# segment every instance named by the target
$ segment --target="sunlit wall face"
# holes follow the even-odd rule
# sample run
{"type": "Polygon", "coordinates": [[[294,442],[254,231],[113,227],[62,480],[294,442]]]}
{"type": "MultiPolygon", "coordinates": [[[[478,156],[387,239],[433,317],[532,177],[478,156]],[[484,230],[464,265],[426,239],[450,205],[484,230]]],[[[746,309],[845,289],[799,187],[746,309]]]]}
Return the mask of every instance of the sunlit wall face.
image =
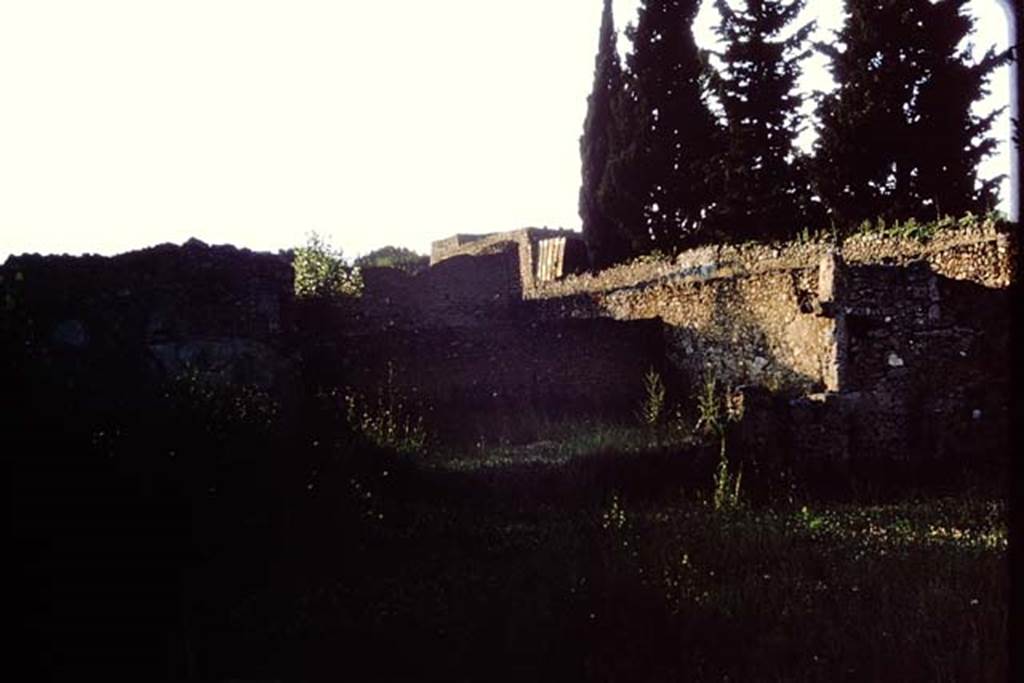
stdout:
{"type": "MultiPolygon", "coordinates": [[[[353,256],[389,243],[426,251],[431,240],[453,233],[511,229],[528,225],[578,227],[579,139],[591,82],[601,8],[600,0],[452,0],[355,3],[326,0],[182,0],[172,3],[142,3],[131,0],[36,0],[0,3],[0,260],[10,253],[112,253],[195,236],[205,241],[274,250],[303,242],[308,231],[317,230],[353,256]]],[[[971,3],[979,22],[978,45],[1006,44],[1006,21],[993,0],[971,3]]],[[[697,22],[698,41],[709,46],[714,12],[708,2],[697,22]]],[[[829,2],[813,1],[824,31],[842,20],[829,2]]],[[[614,4],[620,28],[634,15],[635,1],[614,4]]],[[[993,80],[992,90],[1005,102],[1009,75],[1005,69],[993,80]]],[[[817,88],[825,66],[810,64],[804,84],[817,88]]],[[[1008,172],[1006,155],[988,162],[983,174],[1008,172]]],[[[994,134],[1009,140],[1009,117],[1002,117],[994,134]]]]}

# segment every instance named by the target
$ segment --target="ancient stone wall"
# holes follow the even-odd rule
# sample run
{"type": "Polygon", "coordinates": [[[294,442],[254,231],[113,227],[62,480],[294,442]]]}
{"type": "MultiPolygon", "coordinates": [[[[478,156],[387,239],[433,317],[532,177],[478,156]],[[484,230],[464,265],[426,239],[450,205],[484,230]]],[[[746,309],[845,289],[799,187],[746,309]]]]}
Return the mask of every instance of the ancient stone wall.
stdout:
{"type": "MultiPolygon", "coordinates": [[[[709,247],[685,252],[675,259],[641,261],[599,272],[524,286],[524,295],[535,304],[538,314],[549,318],[606,316],[624,320],[659,317],[666,324],[667,346],[672,358],[690,373],[706,368],[735,384],[760,384],[776,389],[810,390],[817,389],[841,390],[837,355],[861,337],[857,317],[867,305],[882,320],[903,311],[893,328],[897,336],[905,337],[908,330],[903,318],[938,315],[934,306],[939,282],[973,283],[987,289],[1005,289],[1012,279],[1009,237],[988,224],[974,229],[945,232],[927,243],[867,235],[854,236],[837,245],[825,242],[709,247]],[[839,297],[854,310],[852,339],[845,339],[844,320],[835,321],[839,297]],[[849,290],[836,290],[834,254],[838,254],[843,271],[852,273],[849,290]],[[924,268],[935,276],[922,284],[914,274],[924,268]]],[[[849,358],[853,378],[864,372],[859,366],[869,362],[862,353],[849,358]]]]}
{"type": "MultiPolygon", "coordinates": [[[[518,294],[532,289],[537,281],[537,277],[540,253],[540,241],[549,239],[563,238],[569,243],[566,253],[568,257],[566,263],[569,267],[565,272],[576,272],[584,269],[585,265],[581,256],[581,235],[573,231],[532,228],[525,228],[519,230],[481,235],[458,235],[432,243],[431,266],[437,265],[449,258],[460,256],[479,256],[513,248],[518,258],[519,279],[518,294]]],[[[585,246],[582,251],[585,256],[585,246]]]]}
{"type": "Polygon", "coordinates": [[[760,383],[782,391],[805,392],[821,387],[831,322],[815,313],[817,274],[813,268],[765,271],[754,275],[703,278],[699,275],[668,276],[634,285],[564,297],[533,299],[538,315],[551,319],[607,316],[618,320],[661,319],[667,352],[676,369],[694,383],[708,374],[727,384],[760,383]]]}
{"type": "Polygon", "coordinates": [[[285,397],[301,386],[346,384],[369,393],[391,368],[399,389],[433,408],[446,429],[495,423],[512,415],[601,412],[629,416],[639,400],[642,375],[651,366],[688,392],[711,374],[725,386],[769,389],[772,417],[761,421],[779,432],[763,439],[803,453],[954,453],[966,447],[1002,449],[1007,425],[1010,299],[1014,245],[1009,236],[984,223],[972,228],[942,232],[927,242],[862,235],[834,244],[823,242],[702,248],[669,260],[650,259],[603,271],[542,281],[535,278],[536,243],[552,235],[531,230],[452,241],[432,268],[415,276],[384,268],[366,269],[364,296],[332,305],[295,301],[289,258],[191,242],[181,247],[165,245],[112,258],[23,256],[9,259],[0,270],[4,353],[40,376],[26,379],[39,395],[73,386],[76,405],[124,405],[134,388],[154,386],[193,367],[222,382],[255,384],[285,397]]]}
{"type": "Polygon", "coordinates": [[[8,342],[16,337],[22,348],[44,363],[66,365],[69,378],[88,370],[91,364],[131,366],[151,371],[152,377],[174,375],[190,365],[198,366],[227,380],[270,385],[278,374],[281,359],[282,305],[292,294],[293,278],[290,262],[284,257],[225,247],[210,247],[193,239],[183,246],[163,245],[113,258],[97,257],[43,257],[32,255],[10,258],[0,270],[0,283],[4,298],[4,327],[8,342]]]}
{"type": "Polygon", "coordinates": [[[18,383],[34,391],[26,400],[49,405],[52,414],[111,414],[134,409],[143,393],[157,400],[167,381],[197,371],[202,379],[230,385],[255,385],[287,404],[301,392],[334,386],[347,387],[367,395],[377,392],[390,373],[395,389],[431,413],[434,425],[450,433],[511,427],[511,422],[542,419],[546,415],[624,414],[639,404],[643,372],[663,362],[658,323],[599,320],[538,322],[524,316],[516,245],[498,242],[479,256],[456,255],[415,276],[390,269],[366,269],[364,296],[332,303],[297,301],[294,296],[292,267],[287,257],[190,242],[181,247],[167,245],[114,257],[15,257],[0,267],[0,284],[4,305],[0,335],[6,363],[23,374],[18,383]]]}
{"type": "Polygon", "coordinates": [[[770,440],[804,454],[863,455],[948,455],[959,451],[1005,451],[1008,427],[1010,342],[1010,286],[1014,279],[1014,241],[988,222],[943,232],[924,242],[862,233],[836,244],[827,242],[709,247],[685,252],[677,258],[643,260],[598,273],[534,283],[523,291],[538,315],[547,319],[606,317],[622,320],[661,319],[668,360],[691,386],[710,374],[734,387],[764,387],[788,399],[767,423],[780,432],[770,440]]]}
{"type": "Polygon", "coordinates": [[[476,325],[495,319],[507,319],[510,310],[522,300],[517,245],[505,242],[492,244],[489,252],[475,256],[459,255],[448,258],[425,271],[412,275],[391,268],[372,268],[363,270],[364,292],[355,311],[362,327],[373,329],[437,327],[476,325]]]}
{"type": "Polygon", "coordinates": [[[393,389],[417,405],[417,412],[428,416],[431,426],[447,435],[490,438],[500,432],[509,437],[532,422],[555,417],[575,419],[597,416],[615,418],[632,414],[643,398],[642,377],[649,368],[663,366],[660,330],[655,321],[620,322],[604,319],[550,321],[497,321],[481,325],[352,332],[322,345],[319,352],[325,360],[334,358],[330,376],[321,373],[319,379],[330,384],[342,384],[369,397],[380,393],[383,378],[391,376],[393,389]]]}

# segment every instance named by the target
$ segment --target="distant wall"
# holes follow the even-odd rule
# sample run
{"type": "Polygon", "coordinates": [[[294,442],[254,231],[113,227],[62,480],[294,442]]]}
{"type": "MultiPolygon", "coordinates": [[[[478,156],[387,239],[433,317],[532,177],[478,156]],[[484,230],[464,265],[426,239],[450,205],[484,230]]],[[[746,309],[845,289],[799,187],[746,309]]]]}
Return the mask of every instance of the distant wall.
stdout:
{"type": "Polygon", "coordinates": [[[375,329],[476,325],[491,319],[507,319],[510,311],[522,298],[517,247],[509,242],[492,244],[488,252],[477,256],[457,255],[443,261],[423,272],[413,275],[389,268],[363,269],[364,294],[356,304],[355,314],[361,327],[375,329]]]}
{"type": "Polygon", "coordinates": [[[541,266],[541,241],[562,238],[566,241],[562,246],[565,256],[562,260],[566,273],[579,271],[585,269],[585,247],[580,234],[574,231],[531,228],[525,228],[519,230],[481,235],[458,235],[432,243],[431,266],[437,265],[447,259],[458,256],[479,256],[512,248],[517,255],[519,274],[519,293],[532,290],[541,266]]]}
{"type": "Polygon", "coordinates": [[[31,387],[27,399],[54,414],[111,415],[138,407],[142,393],[157,400],[165,382],[192,370],[217,383],[257,385],[286,403],[316,387],[346,386],[366,394],[374,393],[393,370],[396,388],[430,412],[435,425],[453,434],[490,429],[512,429],[511,422],[536,420],[545,415],[623,414],[639,403],[643,372],[663,362],[658,323],[602,320],[538,322],[524,317],[517,245],[497,241],[481,256],[456,255],[415,276],[387,268],[366,268],[364,296],[335,303],[297,301],[293,295],[293,271],[287,257],[190,242],[181,247],[167,245],[114,257],[15,257],[0,267],[0,284],[4,305],[0,336],[5,362],[21,373],[15,386],[31,387]]]}

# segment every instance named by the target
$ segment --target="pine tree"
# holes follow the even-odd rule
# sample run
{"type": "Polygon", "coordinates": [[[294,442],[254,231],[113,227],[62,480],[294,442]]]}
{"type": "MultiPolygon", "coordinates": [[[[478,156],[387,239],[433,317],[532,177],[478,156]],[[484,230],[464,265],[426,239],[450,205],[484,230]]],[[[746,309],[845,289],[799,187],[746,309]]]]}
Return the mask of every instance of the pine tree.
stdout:
{"type": "Polygon", "coordinates": [[[722,65],[715,80],[715,89],[725,114],[727,130],[726,143],[714,167],[719,183],[718,204],[715,221],[723,237],[734,240],[783,238],[820,219],[810,215],[811,203],[806,178],[798,161],[794,143],[803,120],[798,111],[804,99],[796,90],[801,61],[809,55],[807,40],[814,27],[813,23],[806,24],[782,39],[782,34],[795,20],[803,8],[804,0],[742,0],[741,8],[735,9],[725,0],[716,0],[715,5],[721,17],[717,32],[726,47],[720,55],[722,65]]]}
{"type": "Polygon", "coordinates": [[[582,162],[582,182],[579,197],[579,211],[582,222],[582,231],[593,267],[602,268],[624,259],[629,255],[629,244],[603,205],[613,201],[614,188],[607,187],[603,196],[599,193],[606,176],[606,169],[615,126],[613,103],[622,88],[622,71],[617,47],[611,0],[605,0],[599,35],[599,45],[595,63],[595,74],[592,92],[588,98],[588,105],[583,134],[580,139],[580,150],[582,162]]]}
{"type": "Polygon", "coordinates": [[[626,85],[614,105],[618,125],[607,173],[606,189],[615,188],[615,196],[608,201],[609,210],[622,231],[629,236],[636,254],[655,250],[672,251],[700,241],[711,201],[708,166],[719,137],[715,121],[705,102],[709,87],[708,68],[694,41],[691,26],[700,4],[695,0],[641,0],[637,24],[626,28],[634,50],[627,56],[626,85]]]}
{"type": "Polygon", "coordinates": [[[897,220],[985,210],[996,201],[995,180],[977,187],[977,163],[994,150],[995,142],[986,137],[994,116],[979,118],[970,112],[971,105],[983,94],[991,71],[1009,59],[1009,53],[996,54],[991,50],[980,62],[971,63],[968,49],[956,49],[973,28],[973,20],[964,13],[965,0],[847,0],[847,19],[838,36],[841,47],[819,44],[818,48],[832,59],[831,70],[839,89],[823,97],[818,108],[821,127],[814,166],[815,186],[839,225],[849,225],[874,217],[897,220]]]}

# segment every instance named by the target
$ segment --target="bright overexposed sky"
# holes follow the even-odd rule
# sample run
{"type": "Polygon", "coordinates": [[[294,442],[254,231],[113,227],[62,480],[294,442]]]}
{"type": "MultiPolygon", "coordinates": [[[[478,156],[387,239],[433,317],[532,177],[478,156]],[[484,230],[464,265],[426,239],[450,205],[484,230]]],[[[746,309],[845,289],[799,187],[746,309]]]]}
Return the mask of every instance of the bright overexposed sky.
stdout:
{"type": "MultiPolygon", "coordinates": [[[[115,253],[192,237],[265,251],[300,245],[314,229],[352,257],[391,243],[427,253],[431,241],[458,232],[486,232],[530,226],[578,228],[579,140],[592,78],[602,0],[391,0],[0,0],[0,262],[12,253],[115,253]]],[[[1007,45],[1006,19],[995,0],[975,0],[970,4],[979,21],[978,46],[1007,45]]],[[[841,25],[840,0],[809,0],[823,30],[841,25]]],[[[715,11],[707,0],[695,27],[699,42],[709,47],[715,11]]],[[[822,59],[814,58],[804,79],[805,87],[828,87],[822,59]]],[[[1010,70],[1003,68],[991,82],[996,102],[1008,101],[1010,70]]],[[[635,15],[635,0],[615,0],[616,22],[620,30],[635,15]]],[[[984,175],[1010,172],[1006,154],[985,166],[984,175]]],[[[1007,114],[993,132],[1003,141],[1010,139],[1007,114]]]]}

